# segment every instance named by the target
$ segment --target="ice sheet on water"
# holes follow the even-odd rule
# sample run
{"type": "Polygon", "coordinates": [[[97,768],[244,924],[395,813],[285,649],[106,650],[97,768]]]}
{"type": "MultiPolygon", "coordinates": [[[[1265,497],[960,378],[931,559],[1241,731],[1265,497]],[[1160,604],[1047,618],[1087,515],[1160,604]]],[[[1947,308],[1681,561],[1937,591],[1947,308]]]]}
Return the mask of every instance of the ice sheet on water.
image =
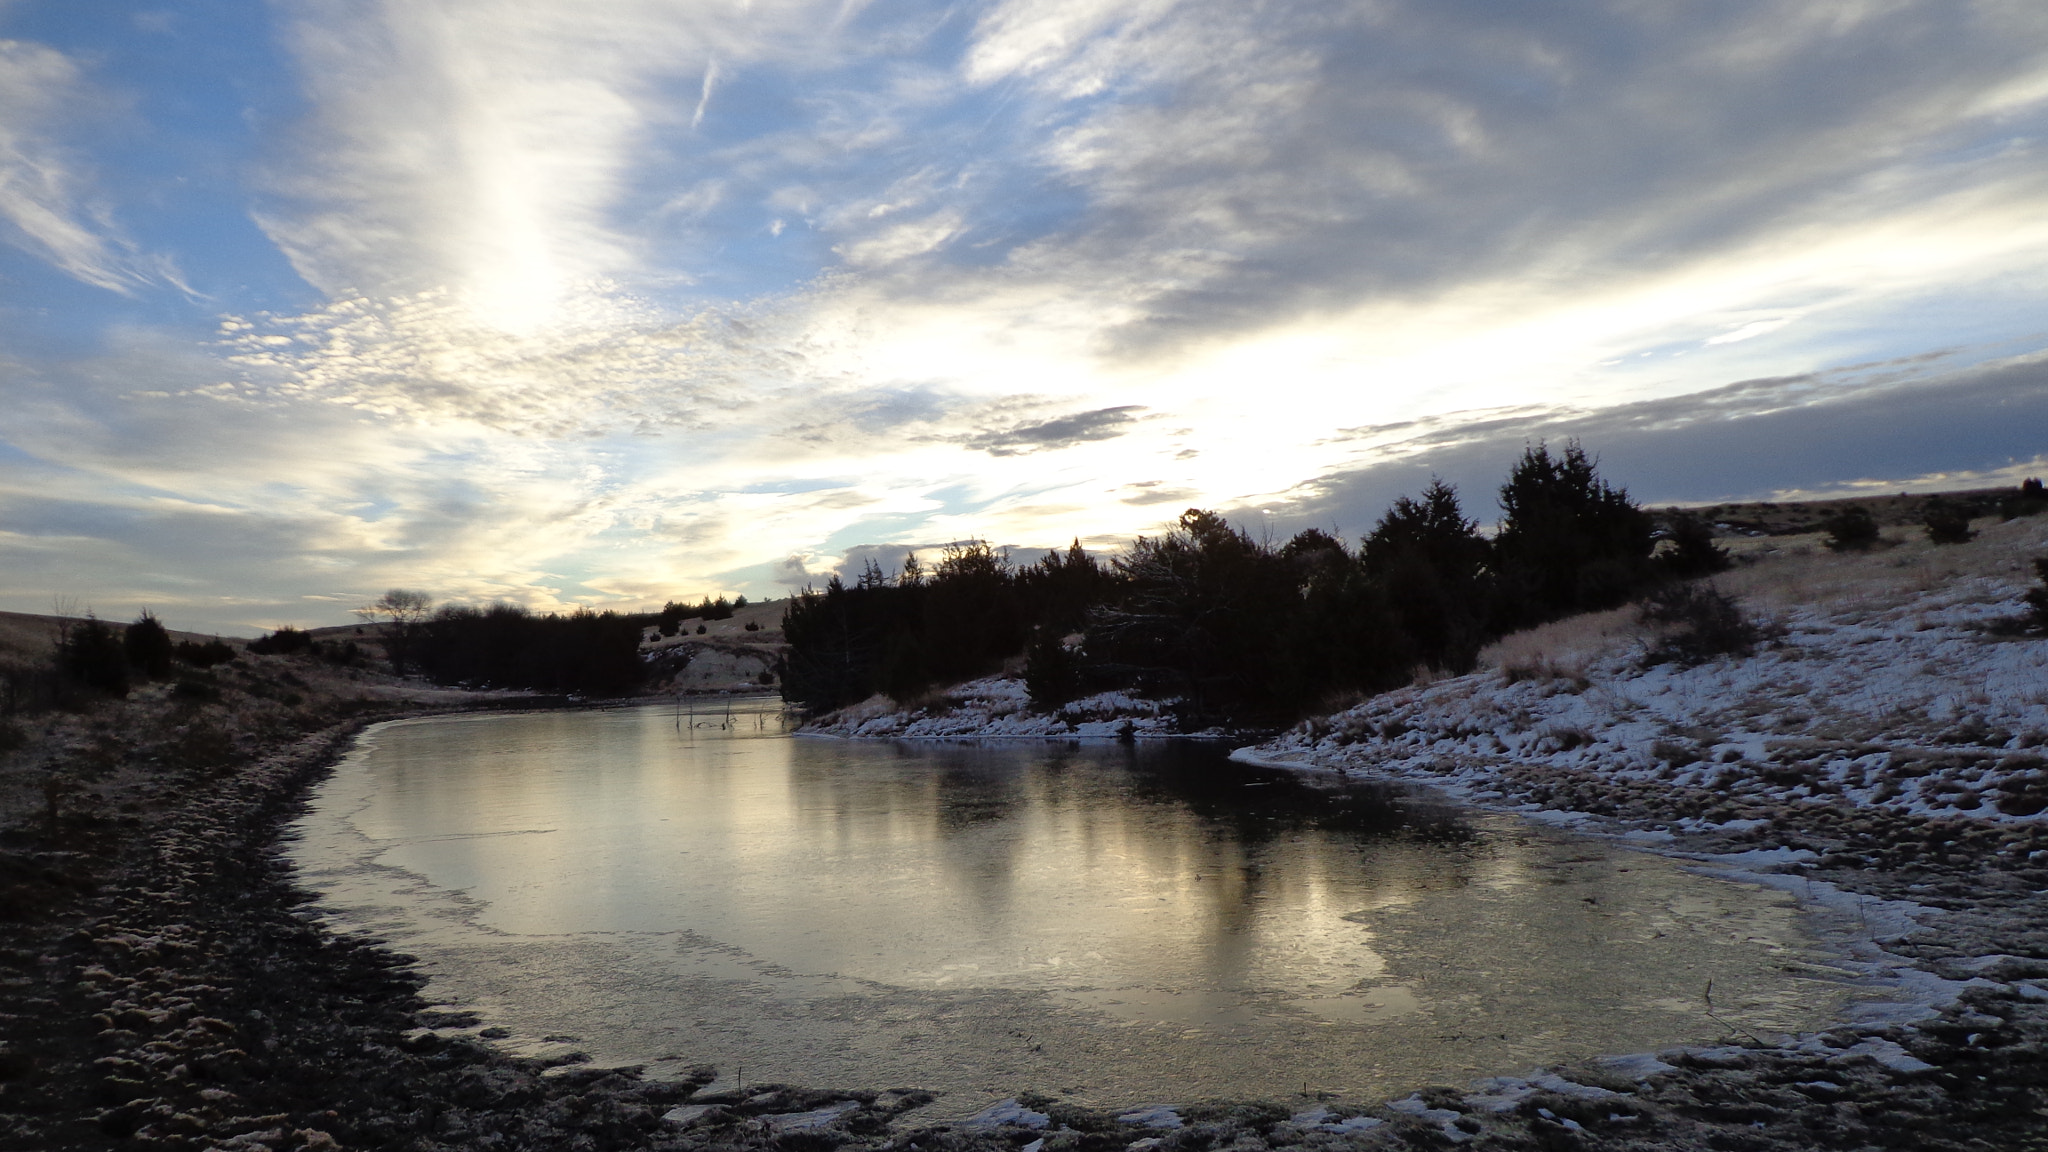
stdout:
{"type": "Polygon", "coordinates": [[[825,1127],[861,1105],[858,1100],[844,1100],[829,1104],[822,1108],[801,1112],[774,1114],[764,1117],[771,1127],[779,1131],[805,1131],[825,1127]]]}
{"type": "Polygon", "coordinates": [[[1550,1093],[1581,1099],[1593,1100],[1613,1098],[1621,1094],[1600,1087],[1576,1083],[1554,1073],[1546,1073],[1532,1078],[1529,1083],[1550,1093]]]}
{"type": "Polygon", "coordinates": [[[1657,1058],[1653,1053],[1637,1053],[1603,1058],[1598,1063],[1609,1071],[1640,1081],[1662,1074],[1677,1071],[1676,1067],[1657,1058]]]}
{"type": "Polygon", "coordinates": [[[1183,1126],[1183,1121],[1174,1108],[1167,1106],[1155,1106],[1130,1111],[1119,1115],[1117,1119],[1124,1123],[1162,1129],[1177,1129],[1183,1126]]]}
{"type": "Polygon", "coordinates": [[[1027,1109],[1013,1098],[995,1103],[963,1121],[957,1126],[969,1129],[987,1129],[1010,1125],[1039,1129],[1047,1128],[1051,1118],[1045,1113],[1027,1109]]]}
{"type": "Polygon", "coordinates": [[[1894,1071],[1909,1073],[1927,1071],[1936,1066],[1914,1057],[1899,1045],[1891,1041],[1873,1037],[1864,1040],[1844,1050],[1836,1059],[1845,1061],[1854,1057],[1868,1056],[1883,1066],[1894,1071]]]}

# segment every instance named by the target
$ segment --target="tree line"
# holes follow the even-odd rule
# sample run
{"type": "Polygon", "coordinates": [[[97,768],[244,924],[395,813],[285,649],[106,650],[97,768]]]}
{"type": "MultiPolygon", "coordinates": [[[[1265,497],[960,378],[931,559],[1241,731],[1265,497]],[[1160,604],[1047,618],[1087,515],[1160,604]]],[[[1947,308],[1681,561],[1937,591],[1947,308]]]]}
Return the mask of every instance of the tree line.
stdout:
{"type": "Polygon", "coordinates": [[[1162,536],[1139,538],[1105,563],[1075,546],[1017,567],[980,542],[950,546],[928,573],[913,554],[894,578],[871,565],[853,585],[836,578],[793,599],[785,613],[784,697],[812,711],[840,707],[880,692],[902,701],[934,687],[992,673],[1022,654],[1024,678],[1036,706],[1052,707],[1093,692],[1118,689],[1180,700],[1189,720],[1255,722],[1284,719],[1338,696],[1399,686],[1421,666],[1455,674],[1470,671],[1481,648],[1504,633],[1566,615],[1622,605],[1667,581],[1715,572],[1729,563],[1707,525],[1680,513],[1664,526],[1598,473],[1595,462],[1577,443],[1527,448],[1499,489],[1500,523],[1489,538],[1465,512],[1454,489],[1440,481],[1395,501],[1357,547],[1315,528],[1277,545],[1257,539],[1213,512],[1191,508],[1162,536]]]}

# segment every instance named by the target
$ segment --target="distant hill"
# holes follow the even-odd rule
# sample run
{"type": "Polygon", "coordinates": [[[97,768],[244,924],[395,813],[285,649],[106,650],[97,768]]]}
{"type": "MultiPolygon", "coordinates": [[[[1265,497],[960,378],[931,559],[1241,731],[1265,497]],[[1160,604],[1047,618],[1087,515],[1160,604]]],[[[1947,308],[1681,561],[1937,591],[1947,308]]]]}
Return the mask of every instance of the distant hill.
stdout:
{"type": "Polygon", "coordinates": [[[1965,508],[1973,518],[1998,514],[2001,503],[2015,497],[2015,488],[2004,487],[1946,492],[1839,498],[1826,500],[1802,501],[1721,503],[1702,506],[1668,506],[1649,509],[1660,518],[1688,512],[1714,525],[1717,536],[1780,536],[1819,532],[1825,520],[1851,506],[1865,507],[1881,527],[1919,526],[1931,503],[1944,502],[1965,508]]]}

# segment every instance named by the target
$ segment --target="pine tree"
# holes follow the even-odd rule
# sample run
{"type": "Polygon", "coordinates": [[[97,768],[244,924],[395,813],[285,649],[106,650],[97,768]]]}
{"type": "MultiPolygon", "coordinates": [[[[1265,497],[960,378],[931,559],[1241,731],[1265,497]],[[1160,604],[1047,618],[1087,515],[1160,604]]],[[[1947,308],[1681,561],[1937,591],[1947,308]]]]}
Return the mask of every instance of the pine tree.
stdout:
{"type": "Polygon", "coordinates": [[[1527,449],[1499,492],[1503,516],[1494,544],[1494,566],[1510,593],[1508,626],[1517,626],[1571,612],[1607,608],[1623,602],[1652,580],[1650,557],[1655,544],[1652,519],[1621,490],[1598,476],[1596,464],[1574,440],[1555,456],[1542,444],[1527,449]]]}
{"type": "Polygon", "coordinates": [[[1724,571],[1733,564],[1728,551],[1714,544],[1712,528],[1697,515],[1687,512],[1676,512],[1671,514],[1665,538],[1671,541],[1672,547],[1658,555],[1657,559],[1668,575],[1680,579],[1688,579],[1724,571]]]}
{"type": "Polygon", "coordinates": [[[158,680],[171,676],[174,647],[171,638],[160,622],[149,610],[145,609],[136,620],[127,627],[122,637],[124,653],[129,664],[149,679],[158,680]]]}

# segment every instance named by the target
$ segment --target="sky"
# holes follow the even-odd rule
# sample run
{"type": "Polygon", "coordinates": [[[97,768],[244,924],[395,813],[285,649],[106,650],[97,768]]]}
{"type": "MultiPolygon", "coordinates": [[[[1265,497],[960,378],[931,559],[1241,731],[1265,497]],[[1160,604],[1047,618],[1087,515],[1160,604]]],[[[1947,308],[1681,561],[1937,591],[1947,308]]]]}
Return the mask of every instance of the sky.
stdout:
{"type": "Polygon", "coordinates": [[[1502,476],[1526,444],[1577,439],[1645,503],[1989,486],[2048,472],[2048,8],[2037,0],[419,0],[0,0],[0,610],[88,609],[121,620],[148,606],[174,627],[235,633],[335,623],[395,585],[451,602],[638,608],[715,593],[771,597],[912,549],[983,538],[1024,559],[1073,539],[1108,550],[1199,505],[1277,537],[1311,526],[1362,536],[1392,498],[1443,476],[1486,523],[1502,476]]]}

